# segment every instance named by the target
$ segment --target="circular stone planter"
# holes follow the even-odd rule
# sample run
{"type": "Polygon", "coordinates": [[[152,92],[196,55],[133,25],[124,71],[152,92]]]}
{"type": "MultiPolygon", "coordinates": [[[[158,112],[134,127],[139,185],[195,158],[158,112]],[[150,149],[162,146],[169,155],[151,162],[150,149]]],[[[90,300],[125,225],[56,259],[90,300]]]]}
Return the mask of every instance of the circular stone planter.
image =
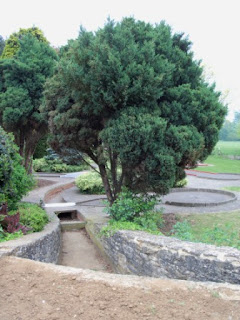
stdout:
{"type": "Polygon", "coordinates": [[[164,196],[163,200],[163,204],[186,207],[206,207],[222,205],[231,202],[235,201],[237,199],[235,194],[231,192],[219,190],[209,189],[187,188],[181,189],[173,189],[168,195],[164,196]]]}

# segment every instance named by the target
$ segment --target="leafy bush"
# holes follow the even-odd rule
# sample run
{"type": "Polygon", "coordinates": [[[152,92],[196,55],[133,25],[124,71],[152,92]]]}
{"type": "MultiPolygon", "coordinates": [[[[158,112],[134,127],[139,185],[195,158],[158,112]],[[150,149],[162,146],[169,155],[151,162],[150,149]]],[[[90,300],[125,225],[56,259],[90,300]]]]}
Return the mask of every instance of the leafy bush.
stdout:
{"type": "Polygon", "coordinates": [[[23,159],[19,155],[17,146],[13,142],[14,139],[12,135],[6,133],[0,126],[0,203],[7,202],[10,209],[16,208],[17,202],[33,187],[34,183],[33,177],[27,174],[24,168],[21,164],[23,159]]]}
{"type": "Polygon", "coordinates": [[[105,192],[103,185],[102,180],[99,174],[95,172],[86,172],[77,177],[75,181],[77,187],[79,188],[80,192],[87,194],[104,194],[105,192]]]}
{"type": "MultiPolygon", "coordinates": [[[[41,231],[48,222],[49,220],[47,215],[45,211],[37,205],[35,204],[25,203],[21,203],[23,204],[19,204],[20,222],[24,225],[30,228],[31,228],[32,232],[37,232],[41,231]]],[[[15,212],[10,212],[11,215],[15,212]]]]}
{"type": "Polygon", "coordinates": [[[15,213],[11,215],[8,212],[7,205],[5,202],[0,208],[0,223],[2,232],[9,233],[14,233],[20,231],[24,234],[26,234],[30,229],[20,223],[20,216],[19,212],[15,213]]]}
{"type": "Polygon", "coordinates": [[[17,212],[13,210],[9,212],[7,210],[7,206],[3,205],[0,209],[0,242],[11,240],[18,238],[27,233],[36,232],[43,230],[44,226],[48,223],[49,219],[45,211],[35,204],[25,203],[21,203],[17,212]]]}
{"type": "Polygon", "coordinates": [[[174,186],[176,188],[182,188],[187,185],[187,180],[186,179],[182,179],[182,180],[176,182],[174,186]]]}
{"type": "Polygon", "coordinates": [[[13,240],[22,236],[23,236],[23,234],[21,230],[18,231],[14,233],[8,233],[4,232],[4,231],[1,225],[0,226],[0,242],[9,241],[9,240],[13,240]]]}
{"type": "Polygon", "coordinates": [[[109,221],[108,225],[101,230],[101,235],[109,236],[115,232],[122,229],[133,230],[139,230],[149,232],[155,234],[162,234],[159,230],[163,223],[162,215],[160,211],[154,211],[154,207],[156,204],[157,200],[155,196],[138,196],[129,191],[126,189],[119,194],[119,196],[111,207],[108,203],[105,211],[113,218],[109,221]]]}
{"type": "Polygon", "coordinates": [[[155,205],[157,201],[155,197],[153,196],[142,196],[142,197],[135,195],[131,192],[126,189],[120,193],[118,197],[112,205],[107,204],[106,211],[114,220],[120,221],[132,221],[137,217],[149,211],[153,210],[155,205]]]}
{"type": "Polygon", "coordinates": [[[88,168],[87,165],[81,164],[83,165],[68,165],[64,163],[63,163],[61,159],[57,159],[51,160],[47,159],[44,157],[45,158],[38,159],[34,159],[33,162],[33,168],[35,172],[53,172],[62,173],[75,172],[84,170],[88,168]]]}
{"type": "Polygon", "coordinates": [[[33,162],[33,168],[35,172],[48,172],[46,171],[50,170],[49,166],[45,158],[42,158],[38,159],[34,159],[33,162]]]}

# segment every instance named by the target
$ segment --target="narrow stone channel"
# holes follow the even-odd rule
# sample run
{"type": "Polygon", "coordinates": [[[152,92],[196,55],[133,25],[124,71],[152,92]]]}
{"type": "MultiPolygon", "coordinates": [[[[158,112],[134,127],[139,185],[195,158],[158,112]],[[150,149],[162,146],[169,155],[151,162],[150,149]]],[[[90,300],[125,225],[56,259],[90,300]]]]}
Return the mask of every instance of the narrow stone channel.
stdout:
{"type": "Polygon", "coordinates": [[[60,258],[58,264],[62,265],[67,266],[90,269],[99,271],[103,271],[107,272],[111,271],[109,266],[102,257],[90,239],[85,229],[82,229],[78,231],[66,231],[62,232],[62,248],[60,258]]]}
{"type": "MultiPolygon", "coordinates": [[[[99,252],[95,245],[93,244],[86,231],[85,228],[78,230],[74,230],[62,231],[62,235],[61,252],[59,258],[58,264],[60,265],[94,270],[106,272],[113,272],[110,266],[102,256],[99,252]]],[[[62,198],[60,192],[47,201],[49,203],[59,203],[64,202],[62,198]]],[[[63,222],[70,222],[70,214],[69,219],[63,216],[63,222]]],[[[75,222],[80,220],[75,220],[71,222],[75,222]]]]}

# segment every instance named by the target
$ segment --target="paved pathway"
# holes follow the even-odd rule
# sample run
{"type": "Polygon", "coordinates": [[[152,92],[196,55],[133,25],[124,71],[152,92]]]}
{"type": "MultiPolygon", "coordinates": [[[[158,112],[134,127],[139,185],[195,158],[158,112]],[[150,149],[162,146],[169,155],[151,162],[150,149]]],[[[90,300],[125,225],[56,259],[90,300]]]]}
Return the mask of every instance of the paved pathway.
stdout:
{"type": "MultiPolygon", "coordinates": [[[[98,220],[105,221],[107,216],[103,209],[104,205],[102,199],[106,197],[103,195],[82,195],[76,187],[73,187],[62,192],[63,201],[70,202],[76,202],[76,206],[71,209],[75,210],[79,210],[84,216],[87,219],[93,220],[97,222],[98,220]]],[[[164,213],[192,213],[197,214],[217,212],[228,212],[238,210],[240,210],[240,192],[234,192],[238,199],[234,202],[212,207],[184,207],[161,204],[157,206],[164,209],[164,213]]],[[[227,186],[240,186],[240,180],[215,180],[202,178],[190,175],[186,176],[188,182],[187,187],[192,188],[196,188],[221,189],[227,186]]],[[[52,189],[74,181],[74,178],[66,178],[48,177],[47,179],[55,182],[55,184],[50,186],[45,187],[31,191],[28,196],[24,197],[23,201],[26,201],[39,203],[40,199],[43,199],[46,192],[52,189]]],[[[54,210],[62,211],[63,208],[54,208],[54,210]]]]}

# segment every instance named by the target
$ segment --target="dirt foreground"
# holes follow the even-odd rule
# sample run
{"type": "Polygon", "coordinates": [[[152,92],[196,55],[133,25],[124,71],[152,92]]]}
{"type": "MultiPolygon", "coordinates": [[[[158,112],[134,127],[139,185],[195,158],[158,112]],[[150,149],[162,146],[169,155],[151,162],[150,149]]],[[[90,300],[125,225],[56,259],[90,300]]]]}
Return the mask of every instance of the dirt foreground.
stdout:
{"type": "Polygon", "coordinates": [[[197,319],[235,320],[240,319],[240,286],[223,285],[217,286],[213,284],[205,285],[191,282],[155,279],[133,276],[125,276],[52,265],[13,257],[0,258],[0,320],[58,320],[81,319],[85,320],[110,319],[138,320],[143,319],[197,319]]]}

